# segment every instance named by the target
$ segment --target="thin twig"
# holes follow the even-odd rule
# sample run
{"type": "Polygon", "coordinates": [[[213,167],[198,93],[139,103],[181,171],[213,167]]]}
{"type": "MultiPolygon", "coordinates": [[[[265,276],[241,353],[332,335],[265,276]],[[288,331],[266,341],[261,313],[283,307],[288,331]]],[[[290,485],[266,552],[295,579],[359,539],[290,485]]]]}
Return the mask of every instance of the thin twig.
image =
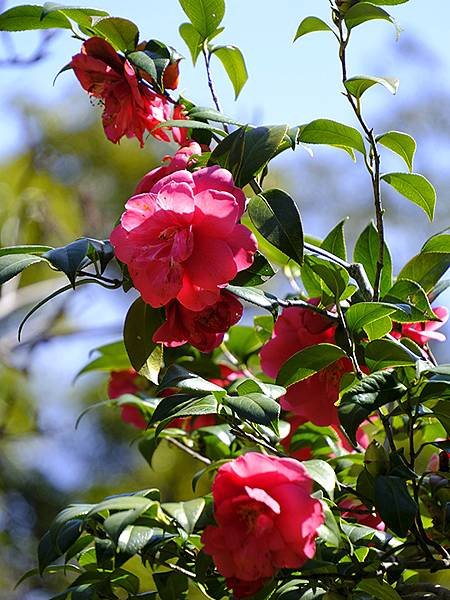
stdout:
{"type": "MultiPolygon", "coordinates": [[[[212,76],[210,62],[211,58],[211,54],[208,48],[206,42],[202,48],[202,52],[204,59],[207,76],[208,86],[215,106],[218,112],[222,112],[221,105],[216,91],[214,81],[212,76]]],[[[224,123],[223,126],[224,131],[228,134],[229,130],[228,125],[224,123]]]]}
{"type": "Polygon", "coordinates": [[[181,442],[175,438],[168,436],[163,438],[184,452],[199,461],[207,465],[211,465],[211,461],[207,458],[198,453],[181,442]]]}

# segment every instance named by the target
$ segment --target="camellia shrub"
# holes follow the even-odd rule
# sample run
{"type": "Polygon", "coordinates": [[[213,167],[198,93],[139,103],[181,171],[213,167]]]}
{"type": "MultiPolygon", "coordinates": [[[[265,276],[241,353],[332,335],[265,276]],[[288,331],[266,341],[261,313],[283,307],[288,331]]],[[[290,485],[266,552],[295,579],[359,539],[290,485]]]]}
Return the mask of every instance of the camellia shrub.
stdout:
{"type": "Polygon", "coordinates": [[[61,28],[80,38],[80,50],[62,70],[71,70],[84,91],[101,106],[104,135],[115,144],[127,136],[143,147],[148,135],[179,147],[137,183],[108,239],[81,238],[59,248],[18,246],[0,249],[0,284],[39,262],[66,274],[70,283],[57,293],[90,283],[137,294],[124,319],[123,338],[100,348],[83,371],[109,371],[107,406],[120,408],[122,419],[136,427],[139,450],[149,464],[160,443],[172,444],[196,460],[199,468],[192,483],[195,492],[199,481],[212,483],[208,495],[181,502],[163,502],[157,489],[140,490],[99,500],[96,504],[72,504],[59,513],[38,547],[38,573],[66,572],[71,582],[53,599],[148,598],[251,598],[262,600],[449,598],[450,590],[433,582],[433,574],[449,569],[450,488],[449,483],[450,365],[438,365],[428,343],[445,339],[439,329],[448,318],[448,309],[435,303],[449,281],[442,278],[450,264],[450,234],[433,235],[395,275],[384,233],[383,187],[390,186],[432,219],[437,197],[427,178],[412,171],[416,141],[401,131],[374,132],[363,111],[364,97],[377,84],[395,93],[398,81],[372,76],[351,76],[347,66],[347,51],[353,31],[373,19],[394,22],[383,6],[392,8],[409,0],[331,0],[329,23],[310,15],[299,24],[294,41],[318,30],[334,37],[342,74],[342,91],[360,128],[321,118],[299,125],[252,126],[222,114],[214,85],[210,59],[215,55],[223,65],[237,96],[248,78],[244,59],[238,47],[215,45],[225,10],[224,0],[179,0],[188,20],[179,27],[194,63],[203,61],[213,107],[201,107],[178,94],[180,54],[162,42],[142,39],[135,23],[94,9],[67,7],[55,4],[15,6],[0,15],[0,31],[61,28]],[[352,255],[348,257],[342,221],[322,240],[313,242],[303,231],[298,207],[286,191],[265,188],[264,180],[274,156],[308,144],[323,144],[345,151],[367,171],[367,184],[373,195],[374,219],[359,235],[352,255]],[[279,270],[285,274],[293,292],[279,298],[262,286],[279,270]],[[395,153],[404,163],[403,171],[382,173],[383,153],[395,153]],[[152,574],[154,585],[147,590],[135,571],[136,559],[152,574]],[[249,306],[255,315],[252,325],[238,325],[249,306]]]}

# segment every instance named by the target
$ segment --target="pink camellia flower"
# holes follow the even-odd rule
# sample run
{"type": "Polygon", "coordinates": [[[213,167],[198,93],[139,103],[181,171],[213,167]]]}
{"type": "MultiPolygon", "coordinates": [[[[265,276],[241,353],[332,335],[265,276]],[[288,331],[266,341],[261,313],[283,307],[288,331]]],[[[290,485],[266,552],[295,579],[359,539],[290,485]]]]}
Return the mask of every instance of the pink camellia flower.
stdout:
{"type": "Polygon", "coordinates": [[[138,80],[135,70],[129,61],[118,54],[108,42],[98,37],[92,37],[83,43],[80,53],[72,57],[71,66],[82,87],[91,95],[102,100],[104,104],[104,109],[102,117],[105,134],[110,141],[117,143],[123,136],[137,138],[143,147],[144,142],[143,137],[146,130],[150,132],[155,137],[163,141],[170,141],[168,134],[161,128],[153,130],[159,124],[171,118],[171,105],[167,98],[150,90],[147,85],[138,80]]]}
{"type": "Polygon", "coordinates": [[[238,322],[242,315],[243,308],[239,301],[230,293],[222,290],[216,303],[199,311],[191,311],[175,300],[170,302],[165,308],[167,320],[160,326],[153,336],[153,341],[158,343],[162,342],[165,346],[174,347],[189,343],[202,352],[210,352],[221,344],[225,333],[231,326],[238,322]]]}
{"type": "Polygon", "coordinates": [[[234,278],[237,273],[251,265],[257,248],[256,239],[248,228],[238,222],[244,210],[245,200],[243,192],[234,185],[232,177],[228,171],[217,166],[203,168],[193,173],[186,170],[177,171],[157,181],[150,191],[133,197],[128,201],[120,224],[113,231],[110,238],[118,259],[127,265],[134,285],[139,291],[144,301],[154,307],[160,307],[176,299],[186,308],[192,311],[199,311],[218,302],[223,288],[234,278]]]}
{"type": "Polygon", "coordinates": [[[192,159],[192,155],[201,155],[201,148],[199,144],[193,141],[182,147],[176,152],[174,156],[169,155],[164,157],[163,162],[167,163],[154,169],[145,175],[138,184],[135,190],[135,195],[151,192],[154,185],[161,179],[179,170],[185,170],[192,159]]]}
{"type": "MultiPolygon", "coordinates": [[[[142,380],[141,376],[133,368],[125,370],[111,372],[108,384],[108,398],[115,399],[125,394],[136,394],[142,389],[139,384],[142,380]]],[[[121,417],[123,421],[131,424],[140,429],[147,429],[147,422],[138,408],[131,404],[124,404],[120,406],[121,412],[121,417]]]]}
{"type": "MultiPolygon", "coordinates": [[[[276,321],[272,337],[262,349],[260,354],[262,370],[268,375],[275,378],[285,362],[298,351],[319,343],[328,343],[335,344],[335,325],[325,317],[303,307],[290,307],[285,309],[276,321]]],[[[339,420],[335,403],[338,399],[340,379],[345,373],[353,371],[350,359],[342,358],[314,375],[289,387],[285,396],[283,396],[280,403],[283,408],[319,426],[339,425],[339,420]]]]}
{"type": "Polygon", "coordinates": [[[385,524],[380,517],[375,511],[370,511],[359,499],[353,498],[346,498],[338,503],[338,506],[342,509],[347,509],[340,514],[345,520],[352,519],[362,525],[381,531],[384,531],[386,527],[385,524]]]}
{"type": "Polygon", "coordinates": [[[440,328],[447,322],[449,315],[448,308],[440,306],[433,309],[434,314],[441,320],[437,321],[431,321],[415,323],[405,323],[401,325],[401,331],[392,331],[392,335],[398,339],[401,337],[408,337],[420,345],[424,345],[433,340],[438,341],[445,341],[446,339],[445,335],[437,331],[440,328]]]}
{"type": "Polygon", "coordinates": [[[298,568],[315,555],[315,540],[319,526],[325,521],[321,502],[311,497],[312,480],[301,463],[291,458],[282,458],[249,452],[221,466],[213,483],[214,514],[217,526],[207,526],[202,536],[205,552],[212,556],[217,569],[227,580],[227,584],[232,587],[237,598],[251,594],[281,568],[298,568]]]}

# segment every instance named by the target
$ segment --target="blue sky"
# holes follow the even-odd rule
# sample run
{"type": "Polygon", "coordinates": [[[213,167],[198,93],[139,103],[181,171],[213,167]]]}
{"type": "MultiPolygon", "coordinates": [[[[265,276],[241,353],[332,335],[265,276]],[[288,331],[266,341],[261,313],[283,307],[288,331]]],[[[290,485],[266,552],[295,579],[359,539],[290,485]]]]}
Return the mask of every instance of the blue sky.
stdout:
{"type": "MultiPolygon", "coordinates": [[[[245,121],[265,124],[287,122],[293,125],[320,117],[333,118],[351,123],[353,118],[344,99],[340,94],[339,74],[335,40],[330,33],[315,33],[292,44],[293,35],[300,20],[311,13],[328,20],[328,0],[245,0],[228,0],[224,33],[217,39],[217,43],[238,45],[246,57],[250,78],[239,99],[235,105],[231,86],[224,76],[220,63],[214,65],[215,77],[225,111],[245,121]]],[[[423,77],[418,82],[416,69],[398,65],[390,58],[389,49],[396,42],[407,48],[411,39],[419,39],[441,57],[442,86],[449,86],[450,48],[448,42],[448,23],[450,19],[450,3],[442,0],[411,0],[406,4],[389,8],[403,31],[398,42],[395,41],[395,29],[386,22],[372,22],[355,29],[349,53],[350,74],[400,76],[399,98],[392,97],[383,89],[375,89],[366,95],[367,108],[388,111],[393,103],[418,92],[424,84],[427,71],[423,69],[423,77]],[[381,53],[385,62],[381,71],[378,58],[381,53]]],[[[52,88],[53,77],[79,48],[79,42],[70,38],[66,31],[52,43],[49,58],[29,68],[1,68],[0,73],[0,131],[1,138],[0,159],[19,149],[25,142],[19,121],[14,114],[14,100],[21,97],[28,101],[49,104],[57,103],[79,87],[71,73],[64,73],[52,88]]],[[[198,104],[211,105],[201,62],[193,69],[188,52],[178,33],[178,26],[185,18],[177,0],[127,0],[93,0],[89,5],[107,10],[113,15],[126,17],[137,21],[143,39],[156,38],[175,46],[187,57],[183,64],[180,91],[198,104]]],[[[37,33],[14,33],[15,46],[26,55],[33,48],[37,33]]],[[[6,2],[7,8],[21,3],[6,2]]],[[[4,48],[0,45],[0,56],[5,56],[4,48]]]]}

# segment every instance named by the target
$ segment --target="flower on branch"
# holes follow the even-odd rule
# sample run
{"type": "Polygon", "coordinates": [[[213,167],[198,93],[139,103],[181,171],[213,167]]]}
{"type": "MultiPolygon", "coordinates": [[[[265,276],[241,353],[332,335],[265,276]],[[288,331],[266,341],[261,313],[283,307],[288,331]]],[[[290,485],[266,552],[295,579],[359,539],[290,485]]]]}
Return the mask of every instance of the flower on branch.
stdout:
{"type": "Polygon", "coordinates": [[[213,484],[214,514],[217,526],[207,526],[202,536],[205,552],[212,556],[218,570],[227,580],[227,585],[233,588],[236,598],[251,595],[281,568],[299,568],[316,553],[315,540],[319,526],[324,522],[323,510],[320,501],[311,497],[312,480],[301,463],[293,459],[268,456],[253,452],[249,452],[220,467],[213,484]]]}
{"type": "Polygon", "coordinates": [[[438,317],[439,321],[431,321],[411,323],[405,323],[401,325],[400,331],[393,331],[392,335],[398,339],[402,337],[408,337],[418,344],[422,346],[433,340],[438,341],[445,341],[446,339],[445,335],[437,331],[439,329],[446,323],[449,317],[449,312],[447,308],[442,306],[440,306],[433,309],[434,314],[438,317]]]}
{"type": "MultiPolygon", "coordinates": [[[[146,380],[132,368],[124,370],[111,372],[107,390],[109,399],[115,399],[125,394],[136,394],[143,389],[142,383],[146,380]]],[[[123,404],[120,406],[121,412],[121,417],[124,422],[129,423],[140,429],[147,429],[147,422],[138,407],[131,404],[123,404]]]]}
{"type": "MultiPolygon", "coordinates": [[[[283,364],[292,356],[299,351],[311,346],[321,343],[336,344],[335,336],[336,326],[326,317],[302,307],[290,307],[283,310],[275,324],[272,337],[261,350],[261,367],[266,374],[272,377],[276,377],[283,364]]],[[[281,400],[282,408],[292,412],[305,420],[320,426],[339,425],[339,421],[335,404],[339,395],[339,386],[341,378],[344,374],[352,371],[352,365],[350,359],[342,358],[312,376],[289,387],[286,394],[281,400]]]]}
{"type": "Polygon", "coordinates": [[[110,238],[118,259],[127,265],[134,285],[139,291],[144,301],[154,307],[163,306],[176,299],[185,308],[192,311],[199,311],[218,302],[223,288],[240,272],[252,264],[257,247],[256,239],[248,228],[238,222],[245,208],[245,197],[242,191],[234,185],[231,174],[226,170],[216,166],[201,168],[193,173],[186,170],[177,171],[157,181],[148,192],[133,197],[128,201],[120,224],[113,231],[110,238]]]}
{"type": "Polygon", "coordinates": [[[104,104],[102,119],[106,136],[111,141],[117,144],[123,136],[130,138],[135,136],[143,147],[144,143],[143,137],[146,130],[151,132],[154,137],[162,141],[171,141],[168,134],[163,128],[153,129],[161,123],[171,118],[171,104],[166,97],[152,91],[146,84],[139,80],[135,70],[129,61],[117,53],[107,41],[97,37],[92,37],[83,43],[81,52],[72,57],[71,66],[82,87],[92,96],[101,99],[104,104]]]}

